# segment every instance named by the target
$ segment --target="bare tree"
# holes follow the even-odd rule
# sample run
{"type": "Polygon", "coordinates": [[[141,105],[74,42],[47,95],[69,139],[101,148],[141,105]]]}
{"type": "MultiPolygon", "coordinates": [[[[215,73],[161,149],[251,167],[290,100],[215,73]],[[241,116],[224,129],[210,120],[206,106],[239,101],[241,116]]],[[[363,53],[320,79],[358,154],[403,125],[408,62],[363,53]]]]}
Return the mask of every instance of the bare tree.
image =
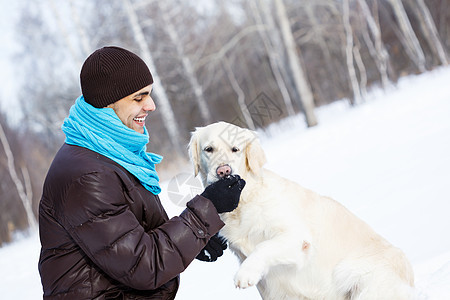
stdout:
{"type": "Polygon", "coordinates": [[[254,17],[258,24],[266,24],[267,29],[258,31],[263,43],[268,56],[272,72],[279,88],[289,116],[295,115],[295,113],[291,99],[282,73],[283,68],[281,58],[282,60],[283,55],[280,50],[281,48],[275,46],[280,44],[279,32],[277,30],[268,5],[265,0],[259,0],[257,5],[256,1],[252,0],[250,3],[254,17]],[[265,17],[264,22],[260,13],[260,9],[265,17]]]}
{"type": "Polygon", "coordinates": [[[154,83],[156,87],[154,91],[161,107],[164,123],[168,131],[171,142],[177,151],[182,151],[181,138],[175,116],[171,104],[165,91],[159,76],[142,29],[138,21],[138,16],[129,0],[124,0],[123,2],[126,14],[131,25],[134,37],[140,49],[143,59],[152,71],[154,83]]]}
{"type": "Polygon", "coordinates": [[[2,125],[0,122],[0,140],[2,144],[7,160],[8,170],[12,180],[13,181],[24,208],[26,212],[28,223],[31,229],[35,230],[37,227],[37,222],[33,212],[32,205],[31,184],[29,180],[28,171],[26,167],[22,167],[25,183],[25,187],[18,175],[15,168],[14,157],[4,130],[2,125]]]}
{"type": "Polygon", "coordinates": [[[364,38],[368,46],[369,52],[375,60],[377,66],[380,73],[382,85],[385,89],[389,86],[390,82],[388,75],[389,55],[385,46],[383,42],[379,25],[376,21],[371,12],[367,4],[366,0],[358,0],[362,13],[374,40],[375,47],[372,47],[372,42],[366,31],[364,33],[364,38]]]}
{"type": "MultiPolygon", "coordinates": [[[[330,48],[331,46],[329,41],[328,43],[325,36],[331,33],[327,32],[327,28],[326,24],[323,24],[316,14],[316,10],[320,8],[321,1],[305,1],[301,3],[304,10],[310,23],[310,27],[308,31],[308,39],[313,41],[318,44],[325,58],[324,65],[330,75],[334,78],[339,77],[338,70],[336,67],[336,59],[333,59],[332,54],[330,48]]],[[[336,14],[337,10],[334,9],[334,4],[330,1],[326,1],[324,6],[330,8],[331,6],[336,14]]]]}
{"type": "Polygon", "coordinates": [[[175,16],[169,11],[168,2],[166,1],[159,1],[157,2],[160,7],[161,12],[161,16],[164,22],[164,27],[169,36],[171,41],[175,46],[178,55],[182,63],[183,69],[186,72],[187,78],[194,92],[196,102],[200,111],[200,114],[204,122],[204,123],[208,123],[212,120],[210,111],[207,105],[202,86],[199,84],[195,70],[193,65],[190,59],[185,51],[179,35],[173,23],[175,16]]]}
{"type": "Polygon", "coordinates": [[[345,39],[344,28],[342,22],[342,12],[341,3],[333,0],[319,0],[315,1],[302,1],[292,2],[290,7],[293,32],[297,44],[302,50],[302,56],[304,56],[305,66],[308,70],[308,77],[314,93],[315,102],[319,105],[331,102],[336,98],[336,94],[340,98],[344,97],[350,88],[348,84],[348,76],[342,76],[347,73],[345,63],[345,52],[342,44],[345,39]],[[322,79],[326,76],[326,80],[322,79]]]}
{"type": "Polygon", "coordinates": [[[365,99],[367,95],[367,70],[361,55],[361,46],[358,40],[359,39],[355,39],[355,44],[353,48],[353,54],[356,65],[357,65],[360,77],[359,86],[362,100],[363,99],[365,99]]]}
{"type": "Polygon", "coordinates": [[[68,44],[70,32],[66,30],[62,21],[64,19],[56,4],[52,1],[38,1],[26,3],[21,6],[21,13],[19,19],[20,25],[17,29],[18,40],[22,46],[23,52],[19,52],[15,62],[19,66],[16,70],[19,80],[18,84],[28,87],[18,90],[19,97],[25,97],[33,93],[33,101],[22,108],[27,117],[22,123],[32,127],[34,131],[46,132],[41,138],[47,139],[48,144],[56,148],[60,146],[62,134],[60,129],[62,120],[67,116],[67,109],[73,102],[73,92],[79,93],[77,83],[79,79],[76,70],[80,66],[75,62],[80,59],[77,50],[73,43],[68,44]],[[49,14],[54,16],[55,26],[50,26],[44,17],[49,14]]]}
{"type": "Polygon", "coordinates": [[[255,125],[253,121],[250,113],[248,107],[245,102],[245,94],[241,87],[240,86],[233,72],[233,70],[230,64],[229,60],[225,54],[223,57],[223,64],[225,71],[233,89],[236,93],[238,97],[238,104],[241,111],[243,115],[245,121],[249,129],[254,130],[256,129],[255,125]]]}
{"type": "Polygon", "coordinates": [[[283,0],[275,0],[275,4],[277,17],[279,23],[284,45],[286,49],[290,67],[293,74],[295,85],[300,95],[301,101],[303,108],[307,125],[310,127],[317,125],[317,120],[314,111],[314,101],[311,89],[300,61],[299,55],[297,51],[294,39],[285,6],[283,0]]]}
{"type": "Polygon", "coordinates": [[[440,39],[434,22],[430,12],[427,6],[423,0],[415,0],[416,4],[417,4],[416,9],[414,9],[425,37],[431,50],[433,51],[440,61],[442,65],[448,65],[448,60],[443,46],[440,39]]]}
{"type": "Polygon", "coordinates": [[[401,0],[388,0],[391,5],[404,37],[403,41],[405,45],[405,50],[421,72],[425,72],[426,70],[425,63],[426,65],[425,57],[424,53],[422,49],[415,33],[408,18],[408,17],[401,0]]]}
{"type": "Polygon", "coordinates": [[[354,99],[350,100],[351,104],[360,103],[362,98],[359,84],[357,78],[356,72],[354,67],[353,58],[353,50],[354,46],[353,37],[353,33],[350,22],[349,0],[343,0],[342,4],[343,10],[343,22],[345,30],[346,36],[346,43],[345,47],[347,67],[349,74],[350,82],[353,92],[354,99]]]}

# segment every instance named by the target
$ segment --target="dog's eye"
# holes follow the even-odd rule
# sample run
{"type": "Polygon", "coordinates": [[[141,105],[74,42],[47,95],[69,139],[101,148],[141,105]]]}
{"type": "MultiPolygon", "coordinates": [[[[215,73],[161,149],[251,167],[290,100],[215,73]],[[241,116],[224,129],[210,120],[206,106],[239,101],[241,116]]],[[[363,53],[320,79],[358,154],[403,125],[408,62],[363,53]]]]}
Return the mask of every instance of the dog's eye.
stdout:
{"type": "Polygon", "coordinates": [[[232,152],[237,152],[241,150],[237,147],[233,147],[232,150],[232,152]]]}
{"type": "Polygon", "coordinates": [[[204,151],[209,152],[213,152],[213,148],[210,146],[208,146],[204,148],[204,151]]]}

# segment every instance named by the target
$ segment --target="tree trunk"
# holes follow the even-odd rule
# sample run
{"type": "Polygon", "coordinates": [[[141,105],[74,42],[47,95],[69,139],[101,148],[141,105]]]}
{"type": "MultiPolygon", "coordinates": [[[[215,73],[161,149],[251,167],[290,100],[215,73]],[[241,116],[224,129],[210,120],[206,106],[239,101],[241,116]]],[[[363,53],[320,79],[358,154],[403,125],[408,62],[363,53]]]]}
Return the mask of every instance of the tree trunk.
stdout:
{"type": "Polygon", "coordinates": [[[259,0],[259,7],[263,12],[265,17],[265,23],[260,14],[257,6],[256,1],[252,0],[250,4],[252,5],[252,10],[257,23],[267,25],[267,31],[258,31],[259,34],[263,42],[268,56],[271,69],[280,91],[286,107],[288,115],[291,116],[295,115],[295,113],[291,99],[286,85],[281,72],[282,66],[281,57],[277,53],[276,48],[270,39],[270,36],[274,36],[278,33],[269,10],[267,3],[263,0],[259,0]]]}
{"type": "Polygon", "coordinates": [[[330,46],[327,42],[324,37],[324,33],[323,26],[317,18],[315,10],[317,3],[314,1],[305,1],[303,4],[306,13],[309,21],[310,21],[312,30],[314,31],[314,41],[318,44],[324,55],[325,60],[324,64],[327,71],[331,78],[339,78],[339,69],[336,64],[337,60],[332,58],[332,55],[330,51],[330,46]]]}
{"type": "Polygon", "coordinates": [[[25,193],[27,197],[27,199],[29,199],[32,205],[33,193],[31,182],[31,180],[28,169],[25,165],[21,167],[22,176],[24,180],[25,188],[25,193]]]}
{"type": "Polygon", "coordinates": [[[171,143],[175,148],[177,152],[181,152],[183,148],[181,144],[181,140],[177,122],[170,102],[159,77],[152,57],[149,49],[142,29],[138,21],[138,17],[132,5],[129,0],[123,0],[124,7],[132,27],[133,34],[136,41],[140,48],[142,57],[150,69],[152,73],[154,84],[156,87],[154,90],[155,94],[161,108],[162,113],[161,114],[168,132],[171,143]]]}
{"type": "Polygon", "coordinates": [[[448,63],[447,56],[438,34],[436,27],[430,12],[428,8],[423,0],[416,0],[419,9],[415,9],[421,27],[425,37],[427,40],[430,47],[440,61],[442,65],[446,66],[448,63]]]}
{"type": "Polygon", "coordinates": [[[226,55],[224,55],[222,61],[224,67],[228,78],[232,86],[238,97],[238,104],[239,106],[245,121],[249,129],[253,130],[257,129],[256,128],[250,113],[248,107],[245,102],[245,94],[244,92],[239,85],[239,84],[236,78],[230,65],[229,59],[228,59],[226,55]]]}
{"type": "Polygon", "coordinates": [[[393,8],[395,15],[405,39],[404,39],[406,51],[409,55],[411,59],[416,65],[421,72],[426,72],[425,62],[426,64],[424,53],[417,38],[409,20],[401,0],[388,0],[393,8]]]}
{"type": "Polygon", "coordinates": [[[185,52],[179,36],[174,26],[173,27],[173,22],[168,15],[168,3],[164,1],[157,1],[158,4],[162,13],[161,16],[164,22],[164,27],[168,34],[171,41],[175,46],[177,53],[181,60],[184,69],[191,87],[192,87],[195,95],[195,100],[199,108],[202,119],[205,124],[210,123],[212,119],[211,114],[208,108],[201,85],[199,84],[195,70],[191,61],[185,52]]]}
{"type": "Polygon", "coordinates": [[[362,99],[365,99],[367,96],[367,71],[360,53],[360,44],[357,39],[355,45],[353,48],[353,53],[356,65],[357,65],[360,76],[360,81],[359,83],[360,91],[362,99]]]}
{"type": "Polygon", "coordinates": [[[346,37],[346,44],[345,48],[347,68],[349,73],[349,77],[354,97],[350,102],[353,105],[357,103],[360,103],[362,98],[359,84],[357,78],[356,71],[354,67],[353,58],[353,49],[354,45],[353,38],[353,33],[350,22],[349,0],[343,0],[342,4],[343,6],[343,21],[346,37]]]}
{"type": "MultiPolygon", "coordinates": [[[[8,170],[12,180],[17,190],[18,194],[26,213],[28,223],[31,229],[33,230],[37,229],[37,222],[33,212],[32,205],[32,199],[25,189],[23,183],[19,178],[17,173],[15,169],[14,158],[13,154],[11,150],[5,133],[1,124],[0,125],[0,140],[3,146],[6,155],[7,161],[8,170]]],[[[30,190],[31,183],[26,182],[26,186],[27,190],[30,190]]],[[[25,179],[29,179],[29,177],[24,177],[25,179]]]]}
{"type": "Polygon", "coordinates": [[[309,128],[310,127],[317,125],[317,120],[314,111],[314,101],[311,89],[301,65],[299,54],[297,54],[297,50],[287,14],[283,0],[275,0],[276,12],[277,10],[277,16],[280,27],[284,45],[287,53],[289,64],[293,74],[295,85],[299,93],[302,105],[305,115],[306,122],[309,128]]]}
{"type": "MultiPolygon", "coordinates": [[[[389,55],[384,44],[382,40],[380,28],[378,24],[375,19],[371,13],[366,1],[367,0],[357,0],[361,8],[364,18],[367,22],[369,28],[373,38],[375,42],[375,51],[371,51],[372,49],[371,45],[369,44],[368,45],[369,50],[373,57],[380,73],[382,85],[384,89],[388,88],[390,81],[388,75],[389,55]]],[[[364,36],[367,44],[370,43],[368,34],[364,36]]]]}

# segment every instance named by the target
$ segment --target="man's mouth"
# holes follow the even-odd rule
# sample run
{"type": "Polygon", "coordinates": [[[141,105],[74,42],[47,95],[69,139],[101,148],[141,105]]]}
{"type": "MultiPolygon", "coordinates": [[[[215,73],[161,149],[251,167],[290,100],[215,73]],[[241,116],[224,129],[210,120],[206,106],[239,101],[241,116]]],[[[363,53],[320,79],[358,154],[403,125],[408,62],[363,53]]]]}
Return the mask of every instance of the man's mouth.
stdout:
{"type": "Polygon", "coordinates": [[[133,118],[134,121],[140,125],[143,125],[145,121],[146,116],[141,116],[143,117],[137,117],[133,118]]]}

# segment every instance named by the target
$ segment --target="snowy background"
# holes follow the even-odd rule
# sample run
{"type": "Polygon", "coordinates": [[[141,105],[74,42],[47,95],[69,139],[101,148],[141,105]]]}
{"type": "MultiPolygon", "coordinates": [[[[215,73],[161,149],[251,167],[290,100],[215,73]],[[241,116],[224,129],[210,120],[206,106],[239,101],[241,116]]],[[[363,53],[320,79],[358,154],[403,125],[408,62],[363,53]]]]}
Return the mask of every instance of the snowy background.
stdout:
{"type": "MultiPolygon", "coordinates": [[[[450,299],[450,84],[450,68],[446,67],[418,76],[408,77],[400,80],[396,87],[387,92],[373,91],[365,103],[352,108],[344,100],[316,110],[320,125],[306,130],[302,117],[286,120],[269,128],[261,137],[268,159],[268,168],[324,195],[330,196],[343,204],[396,246],[404,251],[413,264],[418,291],[426,298],[439,300],[450,299]]],[[[37,265],[39,246],[37,232],[28,236],[18,237],[15,242],[0,249],[0,299],[41,299],[42,295],[37,265]]],[[[229,251],[215,263],[193,262],[181,276],[181,285],[177,299],[260,299],[256,289],[238,290],[234,288],[233,277],[238,267],[237,261],[229,251]]],[[[167,194],[168,182],[164,182],[161,197],[170,215],[178,214],[182,209],[171,202],[167,194]]]]}

